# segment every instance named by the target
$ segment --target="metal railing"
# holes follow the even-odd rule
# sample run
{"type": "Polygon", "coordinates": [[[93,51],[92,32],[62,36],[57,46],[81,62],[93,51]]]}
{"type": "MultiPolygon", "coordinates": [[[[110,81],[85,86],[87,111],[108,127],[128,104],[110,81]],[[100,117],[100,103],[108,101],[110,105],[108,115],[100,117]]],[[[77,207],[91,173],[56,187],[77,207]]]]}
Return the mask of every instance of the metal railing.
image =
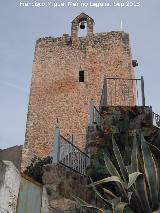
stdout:
{"type": "Polygon", "coordinates": [[[101,124],[104,118],[103,117],[99,110],[94,106],[94,123],[96,123],[100,128],[101,126],[101,124]]]}
{"type": "Polygon", "coordinates": [[[81,174],[85,175],[85,171],[87,167],[90,163],[90,157],[73,144],[74,143],[70,141],[63,137],[60,133],[59,127],[55,127],[54,142],[53,159],[53,163],[60,163],[69,168],[81,174]]]}
{"type": "Polygon", "coordinates": [[[160,128],[160,115],[156,114],[157,113],[152,112],[152,124],[157,127],[160,128]]]}
{"type": "Polygon", "coordinates": [[[90,109],[89,122],[89,126],[93,126],[91,125],[96,124],[100,127],[101,125],[101,123],[103,119],[103,117],[99,110],[94,106],[94,102],[93,98],[91,98],[90,103],[90,109]]]}
{"type": "Polygon", "coordinates": [[[139,79],[133,79],[117,78],[113,78],[105,77],[104,80],[101,98],[100,105],[101,106],[131,106],[140,105],[145,106],[144,84],[144,81],[143,76],[139,79]]]}

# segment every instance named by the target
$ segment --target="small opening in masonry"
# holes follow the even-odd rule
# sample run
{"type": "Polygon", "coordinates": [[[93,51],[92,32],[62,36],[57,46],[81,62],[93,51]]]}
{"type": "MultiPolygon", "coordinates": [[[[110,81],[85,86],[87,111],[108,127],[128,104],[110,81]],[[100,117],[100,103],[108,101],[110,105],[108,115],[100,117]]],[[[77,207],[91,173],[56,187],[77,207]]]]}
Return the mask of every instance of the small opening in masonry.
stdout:
{"type": "Polygon", "coordinates": [[[84,71],[80,70],[82,71],[79,71],[79,82],[84,82],[84,71]]]}
{"type": "Polygon", "coordinates": [[[79,27],[78,37],[83,37],[87,36],[87,23],[85,22],[80,22],[79,27]]]}

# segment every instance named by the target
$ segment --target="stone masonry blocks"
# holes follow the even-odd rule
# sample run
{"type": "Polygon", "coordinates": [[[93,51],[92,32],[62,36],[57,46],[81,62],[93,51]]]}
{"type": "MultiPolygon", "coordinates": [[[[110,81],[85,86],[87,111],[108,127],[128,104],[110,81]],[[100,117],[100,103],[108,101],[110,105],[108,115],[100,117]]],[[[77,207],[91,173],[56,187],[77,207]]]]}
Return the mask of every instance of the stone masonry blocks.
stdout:
{"type": "MultiPolygon", "coordinates": [[[[134,71],[132,65],[132,59],[128,33],[111,31],[107,33],[94,33],[90,34],[85,37],[78,37],[78,34],[70,36],[66,33],[61,37],[56,38],[48,37],[38,39],[36,43],[35,53],[32,72],[32,79],[29,102],[27,122],[25,143],[24,145],[22,157],[22,170],[24,170],[34,156],[44,157],[50,154],[53,148],[54,141],[53,140],[54,127],[58,117],[61,133],[64,137],[68,137],[73,133],[75,136],[75,143],[79,148],[84,149],[86,144],[85,141],[89,118],[89,108],[90,98],[93,97],[95,105],[99,105],[102,89],[104,76],[113,77],[134,78],[134,71]],[[84,70],[84,82],[79,82],[79,70],[84,70]]],[[[82,15],[81,20],[85,19],[87,15],[82,15]]],[[[90,17],[91,25],[94,23],[90,17]]],[[[74,20],[72,24],[74,25],[74,20]]]]}

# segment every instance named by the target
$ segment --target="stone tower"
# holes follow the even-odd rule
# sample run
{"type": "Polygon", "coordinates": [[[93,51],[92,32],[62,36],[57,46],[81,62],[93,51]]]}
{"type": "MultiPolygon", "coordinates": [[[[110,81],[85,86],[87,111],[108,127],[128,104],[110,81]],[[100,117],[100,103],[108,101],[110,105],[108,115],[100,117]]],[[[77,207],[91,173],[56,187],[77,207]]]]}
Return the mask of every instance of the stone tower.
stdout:
{"type": "Polygon", "coordinates": [[[82,149],[85,147],[85,138],[89,117],[89,106],[90,98],[93,97],[95,105],[99,105],[103,83],[104,76],[111,77],[115,77],[134,78],[134,70],[132,64],[132,59],[128,33],[121,31],[116,31],[100,33],[94,33],[94,20],[83,12],[72,21],[71,31],[71,35],[65,34],[59,38],[47,37],[38,39],[36,43],[32,74],[32,78],[27,121],[25,141],[22,158],[22,170],[29,164],[31,159],[35,156],[46,156],[52,151],[53,143],[54,126],[58,117],[61,133],[65,137],[74,134],[75,136],[76,145],[82,149]],[[78,37],[80,23],[85,23],[87,27],[87,35],[84,37],[78,37]]]}

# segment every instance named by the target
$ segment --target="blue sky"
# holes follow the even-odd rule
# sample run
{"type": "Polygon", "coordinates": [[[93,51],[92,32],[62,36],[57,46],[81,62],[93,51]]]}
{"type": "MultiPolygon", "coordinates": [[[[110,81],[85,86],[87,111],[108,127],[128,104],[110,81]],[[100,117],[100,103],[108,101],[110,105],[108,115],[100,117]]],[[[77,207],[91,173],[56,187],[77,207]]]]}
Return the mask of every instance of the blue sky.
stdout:
{"type": "MultiPolygon", "coordinates": [[[[84,12],[91,16],[95,21],[95,32],[104,32],[120,30],[120,23],[123,19],[123,30],[129,32],[131,42],[133,59],[137,59],[140,65],[136,69],[136,76],[139,77],[143,74],[145,81],[146,104],[153,107],[155,112],[160,114],[160,101],[159,97],[160,87],[160,17],[160,0],[151,0],[131,1],[135,3],[140,2],[141,6],[139,7],[111,7],[97,8],[89,7],[85,8],[77,7],[70,7],[66,6],[61,8],[47,7],[19,7],[20,0],[1,0],[0,5],[0,149],[24,143],[27,112],[29,97],[33,58],[35,45],[36,40],[40,37],[51,36],[55,37],[60,36],[64,33],[70,34],[71,20],[82,12],[84,12]]],[[[93,2],[109,2],[113,4],[114,0],[98,0],[93,2]]],[[[62,1],[60,0],[51,0],[51,2],[65,2],[67,5],[67,0],[62,1]]],[[[24,0],[21,2],[36,2],[32,0],[24,0]]],[[[47,3],[47,0],[36,1],[39,2],[47,3]]],[[[114,2],[127,2],[122,0],[118,0],[114,2]]],[[[81,0],[74,1],[73,2],[82,2],[81,0]]],[[[83,2],[88,2],[90,1],[84,0],[83,2]]]]}

